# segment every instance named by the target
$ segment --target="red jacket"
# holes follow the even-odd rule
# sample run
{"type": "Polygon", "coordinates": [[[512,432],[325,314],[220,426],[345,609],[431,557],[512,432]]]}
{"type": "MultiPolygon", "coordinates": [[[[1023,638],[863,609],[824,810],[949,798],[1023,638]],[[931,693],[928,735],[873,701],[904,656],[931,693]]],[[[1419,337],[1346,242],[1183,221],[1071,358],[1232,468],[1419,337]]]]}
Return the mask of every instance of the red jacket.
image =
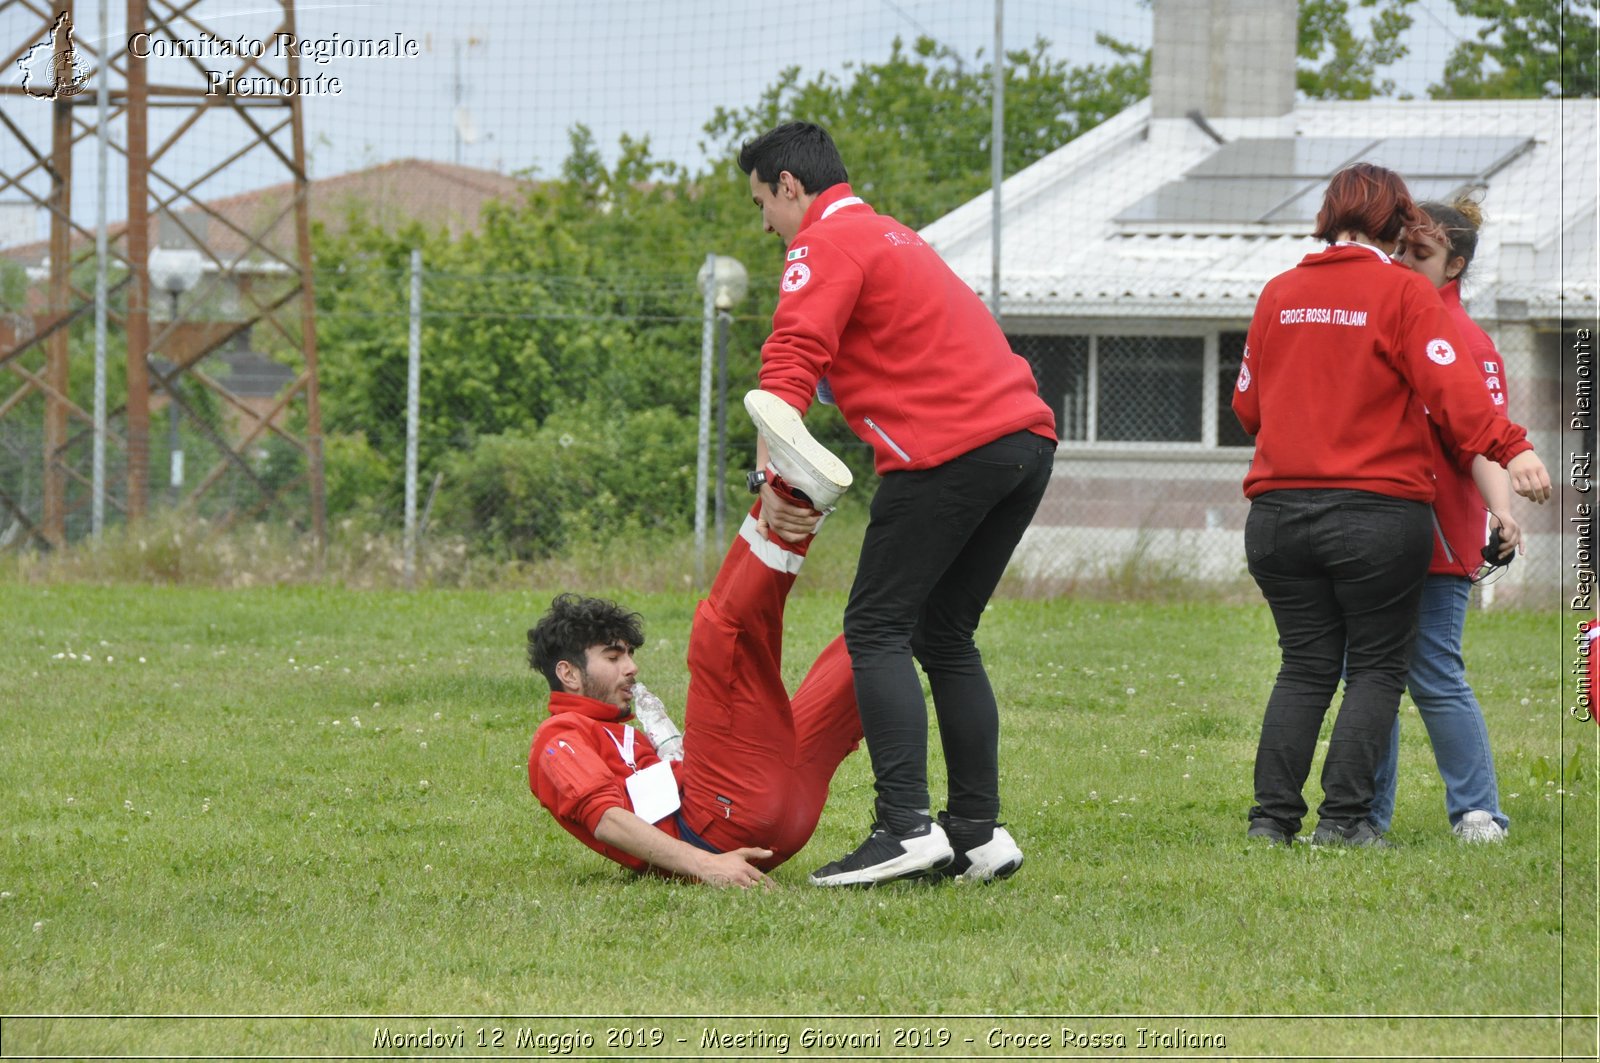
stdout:
{"type": "Polygon", "coordinates": [[[1530,447],[1524,430],[1498,414],[1441,299],[1423,276],[1395,264],[1374,247],[1335,244],[1269,281],[1258,298],[1232,403],[1243,428],[1256,437],[1255,454],[1243,485],[1247,498],[1277,489],[1348,488],[1425,502],[1434,500],[1432,418],[1466,454],[1483,454],[1502,465],[1530,447]]]}
{"type": "Polygon", "coordinates": [[[825,189],[811,204],[788,251],[772,332],[762,348],[761,387],[779,396],[804,413],[821,382],[853,431],[875,449],[877,472],[931,468],[1014,431],[1026,429],[1054,441],[1055,418],[1040,396],[1030,365],[1014,352],[986,306],[915,232],[857,199],[846,183],[825,189]]]}
{"type": "MultiPolygon", "coordinates": [[[[562,827],[596,852],[635,871],[647,871],[646,862],[600,842],[593,835],[605,811],[616,806],[633,812],[624,780],[633,772],[623,759],[617,744],[625,743],[631,712],[598,700],[563,692],[551,692],[549,706],[550,716],[536,729],[529,755],[529,787],[562,827]]],[[[643,770],[660,759],[649,738],[635,728],[634,753],[636,769],[643,770]]],[[[675,838],[679,837],[676,818],[670,815],[655,826],[675,838]]]]}
{"type": "MultiPolygon", "coordinates": [[[[1473,454],[1460,452],[1439,426],[1434,426],[1434,472],[1437,490],[1433,505],[1436,521],[1435,547],[1429,573],[1469,577],[1482,563],[1481,551],[1487,540],[1487,517],[1484,502],[1470,474],[1473,454]]],[[[1500,418],[1508,417],[1504,365],[1491,339],[1468,315],[1462,305],[1458,282],[1452,281],[1437,290],[1466,346],[1472,364],[1477,368],[1500,418]]]]}

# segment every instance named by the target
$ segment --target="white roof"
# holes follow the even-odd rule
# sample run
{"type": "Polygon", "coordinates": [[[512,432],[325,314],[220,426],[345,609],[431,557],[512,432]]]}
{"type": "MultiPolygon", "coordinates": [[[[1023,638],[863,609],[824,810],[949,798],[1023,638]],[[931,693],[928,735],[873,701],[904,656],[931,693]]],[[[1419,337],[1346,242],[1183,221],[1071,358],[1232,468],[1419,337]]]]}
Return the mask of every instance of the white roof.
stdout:
{"type": "MultiPolygon", "coordinates": [[[[1006,318],[1114,317],[1248,319],[1262,284],[1323,245],[1306,235],[1310,224],[1116,221],[1121,213],[1221,149],[1217,141],[1190,119],[1152,119],[1146,99],[1005,181],[1003,188],[1002,302],[1006,318]]],[[[1597,287],[1596,246],[1597,100],[1488,100],[1304,102],[1283,118],[1214,120],[1210,124],[1225,140],[1280,138],[1532,137],[1533,145],[1488,176],[1482,199],[1485,221],[1465,293],[1469,309],[1484,317],[1550,319],[1594,313],[1597,287]]],[[[991,197],[987,192],[926,227],[921,233],[974,289],[987,298],[991,274],[991,197]]]]}

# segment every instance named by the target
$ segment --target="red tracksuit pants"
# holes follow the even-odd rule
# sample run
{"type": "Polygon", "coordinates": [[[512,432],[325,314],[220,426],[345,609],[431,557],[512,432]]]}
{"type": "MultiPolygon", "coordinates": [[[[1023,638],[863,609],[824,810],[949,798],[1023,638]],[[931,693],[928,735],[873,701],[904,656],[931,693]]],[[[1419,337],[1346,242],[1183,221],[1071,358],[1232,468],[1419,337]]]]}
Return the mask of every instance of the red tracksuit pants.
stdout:
{"type": "Polygon", "coordinates": [[[862,737],[850,662],[841,634],[823,650],[791,699],[784,685],[781,670],[784,606],[810,540],[796,545],[768,539],[757,530],[758,501],[735,536],[707,598],[697,607],[688,649],[690,679],[686,702],[684,758],[676,771],[682,788],[681,814],[687,825],[709,844],[722,851],[755,846],[771,849],[775,856],[760,864],[765,870],[783,863],[806,845],[820,817],[834,771],[862,737]]]}

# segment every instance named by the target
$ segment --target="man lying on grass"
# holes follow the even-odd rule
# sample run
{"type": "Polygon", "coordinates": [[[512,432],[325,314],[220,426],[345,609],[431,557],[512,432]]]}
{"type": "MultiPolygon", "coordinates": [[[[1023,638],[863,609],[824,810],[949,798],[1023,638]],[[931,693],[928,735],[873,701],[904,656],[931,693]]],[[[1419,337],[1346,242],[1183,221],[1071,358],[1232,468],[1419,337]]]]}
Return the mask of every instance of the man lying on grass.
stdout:
{"type": "Polygon", "coordinates": [[[862,737],[849,661],[841,635],[825,648],[791,699],[780,676],[784,604],[812,539],[791,543],[769,534],[757,501],[735,537],[707,597],[697,608],[688,645],[689,680],[681,763],[662,759],[656,743],[627,723],[638,699],[648,732],[661,736],[659,703],[638,684],[634,651],[644,640],[639,616],[606,601],[563,594],[529,633],[529,663],[551,682],[550,713],[534,734],[529,761],[530,788],[561,826],[593,850],[636,871],[675,875],[721,886],[772,885],[765,873],[803,849],[816,827],[834,771],[862,737]]]}
{"type": "MultiPolygon", "coordinates": [[[[794,541],[770,532],[758,500],[746,518],[692,624],[688,656],[690,674],[680,763],[662,758],[662,748],[679,741],[659,702],[638,683],[634,651],[643,641],[640,618],[611,602],[564,593],[529,633],[528,660],[551,683],[550,714],[534,734],[529,761],[530,788],[561,826],[593,850],[636,871],[675,875],[721,886],[771,886],[765,873],[800,852],[814,832],[835,770],[862,738],[851,666],[842,635],[825,647],[791,699],[780,671],[784,606],[816,529],[794,541]],[[646,735],[627,724],[637,700],[646,735]]],[[[818,521],[851,483],[850,470],[807,435],[804,447],[792,441],[757,475],[792,506],[810,507],[818,521]]],[[[1019,861],[1009,835],[997,828],[992,842],[958,854],[939,871],[966,881],[985,881],[1011,873],[1019,861]]],[[[905,878],[928,874],[927,866],[908,867],[905,878]]]]}

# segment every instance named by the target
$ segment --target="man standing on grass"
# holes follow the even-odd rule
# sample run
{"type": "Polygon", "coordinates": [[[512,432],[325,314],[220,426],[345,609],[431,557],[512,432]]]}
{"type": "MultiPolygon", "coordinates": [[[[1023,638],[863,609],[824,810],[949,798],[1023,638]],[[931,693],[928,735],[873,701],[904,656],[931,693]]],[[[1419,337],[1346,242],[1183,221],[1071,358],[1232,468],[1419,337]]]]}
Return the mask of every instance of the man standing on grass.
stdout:
{"type": "MultiPolygon", "coordinates": [[[[681,762],[673,765],[659,755],[656,743],[627,724],[638,700],[647,732],[676,734],[657,701],[638,682],[633,652],[644,640],[639,617],[607,601],[562,594],[528,635],[529,660],[550,682],[549,714],[534,734],[529,761],[530,788],[561,826],[595,851],[634,870],[679,876],[721,886],[771,886],[765,873],[803,849],[815,829],[834,771],[862,736],[842,636],[826,646],[791,700],[780,670],[784,604],[810,544],[810,535],[790,543],[770,534],[757,501],[733,541],[707,597],[696,610],[688,650],[690,674],[681,762]]],[[[848,484],[848,477],[831,493],[804,469],[779,462],[796,483],[807,484],[809,496],[829,505],[848,484]]]]}
{"type": "MultiPolygon", "coordinates": [[[[986,306],[913,231],[854,196],[832,138],[816,125],[790,122],[743,145],[738,160],[767,231],[778,234],[788,249],[772,331],[762,348],[761,387],[745,403],[763,433],[757,462],[816,446],[800,420],[815,394],[836,405],[853,431],[873,447],[880,481],[844,618],[856,698],[878,788],[873,829],[856,850],[810,875],[814,885],[868,885],[951,866],[964,876],[986,880],[1011,875],[1022,863],[1022,852],[999,823],[998,707],[974,638],[979,619],[1046,490],[1053,463],[1055,421],[1027,362],[1015,354],[986,306]],[[928,675],[948,769],[948,811],[932,819],[927,774],[927,711],[913,657],[928,675]]],[[[762,489],[764,513],[778,535],[792,540],[812,531],[820,513],[762,489]]]]}

